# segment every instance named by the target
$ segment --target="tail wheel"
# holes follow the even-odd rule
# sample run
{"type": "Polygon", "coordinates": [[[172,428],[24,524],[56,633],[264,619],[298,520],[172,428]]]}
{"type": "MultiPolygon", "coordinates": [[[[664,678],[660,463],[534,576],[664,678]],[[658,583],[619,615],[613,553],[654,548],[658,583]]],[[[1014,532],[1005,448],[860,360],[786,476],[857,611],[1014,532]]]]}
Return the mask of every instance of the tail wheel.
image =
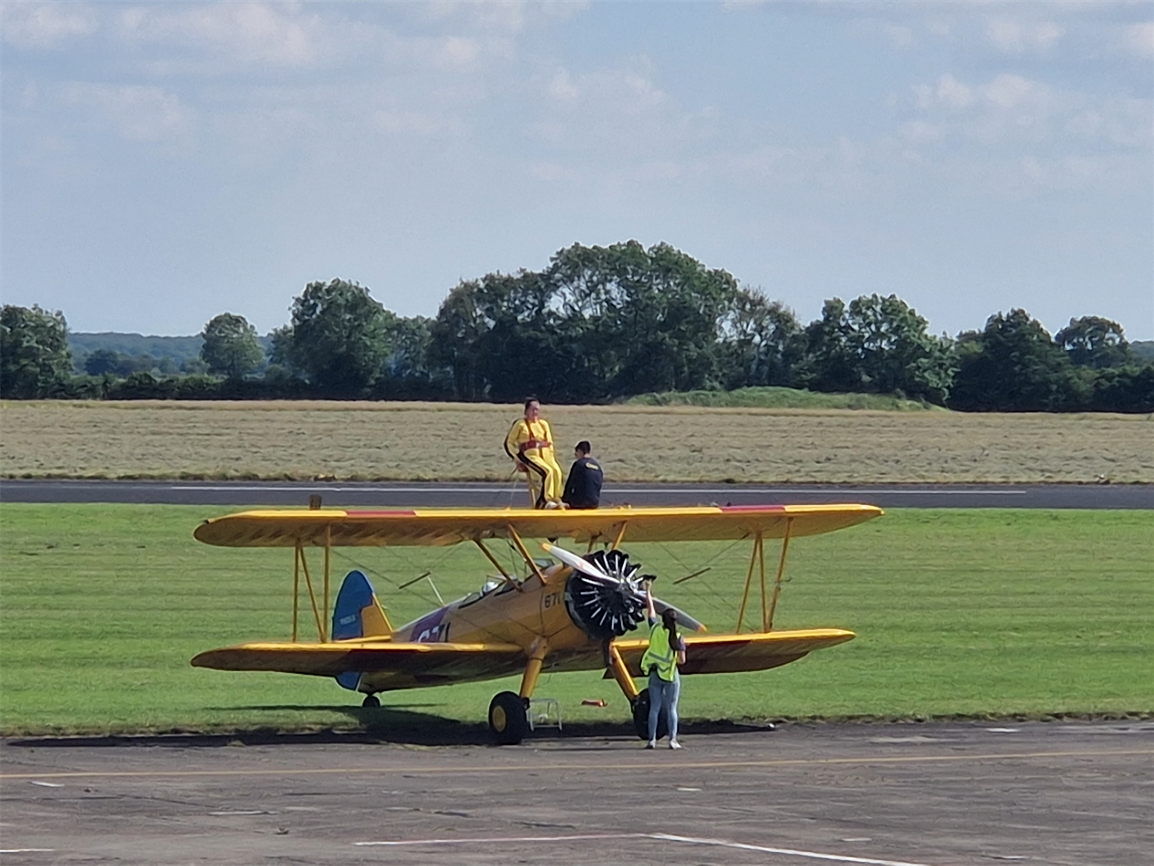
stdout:
{"type": "Polygon", "coordinates": [[[367,708],[380,708],[380,699],[374,694],[369,694],[364,699],[362,703],[362,707],[367,708]]]}
{"type": "Polygon", "coordinates": [[[488,718],[490,729],[499,745],[509,745],[521,743],[529,731],[528,710],[528,701],[515,693],[507,691],[496,694],[490,703],[488,718]]]}
{"type": "MultiPolygon", "coordinates": [[[[633,722],[637,736],[643,740],[649,740],[649,726],[650,694],[648,688],[641,691],[633,701],[632,708],[633,722]]],[[[657,729],[657,739],[663,739],[668,733],[668,722],[664,708],[659,713],[657,729]]]]}

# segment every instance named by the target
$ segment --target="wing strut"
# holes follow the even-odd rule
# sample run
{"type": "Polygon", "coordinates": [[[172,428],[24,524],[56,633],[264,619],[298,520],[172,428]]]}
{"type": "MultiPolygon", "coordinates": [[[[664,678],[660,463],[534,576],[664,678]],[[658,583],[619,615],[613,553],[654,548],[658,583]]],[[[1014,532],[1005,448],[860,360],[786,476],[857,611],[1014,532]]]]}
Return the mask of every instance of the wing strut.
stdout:
{"type": "MultiPolygon", "coordinates": [[[[767,619],[764,626],[764,631],[771,631],[776,606],[781,590],[785,565],[792,527],[793,519],[787,518],[785,533],[783,537],[780,558],[767,619]]],[[[764,579],[764,562],[763,564],[763,581],[764,579]]]]}
{"type": "Polygon", "coordinates": [[[300,548],[298,544],[294,551],[293,586],[292,625],[292,642],[298,642],[299,599],[299,581],[300,573],[299,558],[300,548]]]}
{"type": "MultiPolygon", "coordinates": [[[[325,626],[326,630],[331,622],[329,615],[330,583],[331,567],[331,550],[332,546],[331,533],[331,524],[326,524],[325,531],[325,541],[323,565],[324,570],[323,577],[323,608],[324,612],[321,621],[325,626]]],[[[328,642],[328,633],[322,630],[320,639],[324,642],[328,642]]]]}
{"type": "Polygon", "coordinates": [[[298,576],[298,569],[303,572],[317,628],[319,638],[322,642],[326,641],[325,631],[318,607],[304,550],[303,545],[298,544],[295,549],[294,576],[294,627],[293,632],[295,641],[297,636],[297,624],[295,618],[297,607],[295,590],[299,585],[298,576]]]}
{"type": "MultiPolygon", "coordinates": [[[[522,540],[512,525],[508,525],[507,529],[509,537],[529,567],[542,584],[546,583],[544,576],[537,564],[533,559],[526,548],[522,540]]],[[[518,591],[523,591],[521,585],[514,583],[518,591]]]]}
{"type": "Polygon", "coordinates": [[[735,633],[740,634],[742,630],[745,613],[753,580],[754,569],[760,558],[761,566],[760,584],[763,602],[763,617],[764,613],[765,579],[763,547],[763,537],[760,530],[755,533],[752,551],[738,614],[735,633]]]}
{"type": "Polygon", "coordinates": [[[474,543],[494,566],[502,576],[505,582],[512,584],[520,589],[519,585],[487,548],[479,538],[473,538],[474,543]]]}
{"type": "Polygon", "coordinates": [[[782,538],[782,545],[772,593],[767,599],[767,578],[765,562],[764,538],[760,530],[755,534],[753,546],[737,620],[735,633],[741,633],[753,580],[755,565],[758,569],[762,620],[762,632],[771,632],[777,603],[780,595],[791,533],[793,518],[787,518],[785,532],[782,538]]]}
{"type": "Polygon", "coordinates": [[[628,525],[628,521],[623,521],[620,526],[611,548],[614,550],[618,549],[624,537],[628,525]]]}

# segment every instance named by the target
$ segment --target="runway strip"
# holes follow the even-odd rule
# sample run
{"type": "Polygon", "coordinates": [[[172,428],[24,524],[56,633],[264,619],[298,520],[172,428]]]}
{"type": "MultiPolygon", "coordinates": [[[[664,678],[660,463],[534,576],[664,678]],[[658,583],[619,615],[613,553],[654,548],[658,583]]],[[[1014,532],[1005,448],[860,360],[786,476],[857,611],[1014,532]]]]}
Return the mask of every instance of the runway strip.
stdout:
{"type": "Polygon", "coordinates": [[[588,834],[584,835],[457,839],[433,839],[371,842],[357,842],[353,844],[360,847],[405,847],[409,846],[501,844],[552,843],[572,844],[572,842],[635,839],[647,839],[659,841],[704,845],[832,862],[862,864],[869,866],[928,866],[928,864],[905,861],[886,860],[747,844],[718,839],[697,838],[661,833],[631,833],[627,834],[588,834]]]}
{"type": "MultiPolygon", "coordinates": [[[[307,506],[310,495],[320,495],[328,507],[478,507],[503,508],[526,505],[524,485],[518,482],[252,482],[131,481],[39,479],[11,479],[0,481],[0,502],[184,504],[223,506],[307,506]]],[[[650,484],[608,481],[603,492],[603,505],[635,505],[686,506],[706,504],[732,504],[864,502],[886,508],[989,508],[993,507],[1042,508],[1154,509],[1154,484],[872,484],[868,485],[774,484],[650,484]]]]}
{"type": "MultiPolygon", "coordinates": [[[[652,770],[652,760],[629,762],[616,760],[610,765],[591,765],[587,758],[579,763],[549,763],[507,764],[499,766],[463,765],[444,767],[369,767],[281,768],[266,770],[255,768],[241,770],[87,771],[22,773],[0,773],[0,781],[82,778],[191,778],[195,777],[266,776],[274,777],[381,774],[400,773],[412,775],[519,774],[530,768],[533,772],[607,771],[611,770],[627,772],[652,770]]],[[[1082,750],[961,755],[876,756],[841,758],[722,761],[668,761],[661,764],[663,770],[702,770],[863,765],[904,765],[928,763],[979,763],[988,761],[1135,756],[1154,757],[1154,749],[1122,749],[1118,750],[1082,750]]]]}

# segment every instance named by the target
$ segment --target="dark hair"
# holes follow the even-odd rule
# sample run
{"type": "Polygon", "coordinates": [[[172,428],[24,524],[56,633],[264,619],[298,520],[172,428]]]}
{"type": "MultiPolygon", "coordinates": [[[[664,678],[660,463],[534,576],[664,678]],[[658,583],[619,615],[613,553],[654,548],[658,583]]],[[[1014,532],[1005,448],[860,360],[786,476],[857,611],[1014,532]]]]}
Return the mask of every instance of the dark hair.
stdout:
{"type": "Polygon", "coordinates": [[[676,610],[666,607],[661,613],[662,622],[669,634],[669,641],[671,649],[676,653],[679,648],[679,643],[680,639],[676,628],[677,622],[676,610]]]}
{"type": "Polygon", "coordinates": [[[583,453],[588,455],[591,451],[591,443],[587,440],[582,440],[576,444],[575,450],[583,453]]]}
{"type": "Polygon", "coordinates": [[[525,399],[524,404],[524,409],[527,410],[531,403],[535,402],[539,403],[540,402],[538,398],[534,396],[530,396],[525,399]]]}

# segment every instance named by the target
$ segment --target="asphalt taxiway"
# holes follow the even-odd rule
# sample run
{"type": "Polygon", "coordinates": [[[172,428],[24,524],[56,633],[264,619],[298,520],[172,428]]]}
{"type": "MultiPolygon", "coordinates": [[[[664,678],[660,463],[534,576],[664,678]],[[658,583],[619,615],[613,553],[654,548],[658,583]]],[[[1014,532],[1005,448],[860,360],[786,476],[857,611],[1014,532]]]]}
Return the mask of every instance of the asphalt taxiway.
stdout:
{"type": "MultiPolygon", "coordinates": [[[[499,483],[471,482],[193,481],[64,479],[11,479],[0,481],[0,502],[179,504],[249,506],[307,506],[311,496],[319,495],[324,505],[336,507],[467,507],[500,508],[529,506],[523,481],[499,483]]],[[[603,492],[602,505],[688,506],[709,504],[732,505],[780,503],[807,504],[858,502],[888,508],[1043,508],[1154,509],[1154,484],[877,484],[873,485],[753,484],[638,484],[608,482],[603,492]]]]}
{"type": "Polygon", "coordinates": [[[878,866],[955,866],[1015,862],[1077,866],[1147,866],[1154,850],[1154,722],[1052,722],[785,725],[775,730],[685,731],[682,751],[646,751],[633,736],[541,732],[518,747],[482,746],[471,736],[438,744],[287,737],[275,742],[153,738],[134,745],[62,741],[7,741],[0,747],[0,864],[133,863],[507,864],[514,863],[874,864],[878,866]]]}

